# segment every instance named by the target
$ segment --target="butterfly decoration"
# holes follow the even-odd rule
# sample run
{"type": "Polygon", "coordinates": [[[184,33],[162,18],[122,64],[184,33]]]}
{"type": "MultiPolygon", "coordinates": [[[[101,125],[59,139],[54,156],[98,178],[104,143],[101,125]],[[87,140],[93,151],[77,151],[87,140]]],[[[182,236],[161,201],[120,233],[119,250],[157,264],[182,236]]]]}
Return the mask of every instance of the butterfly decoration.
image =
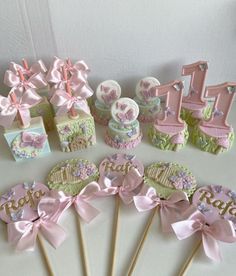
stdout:
{"type": "Polygon", "coordinates": [[[21,141],[20,146],[24,148],[25,147],[33,147],[37,149],[42,149],[46,140],[47,140],[47,135],[43,134],[34,134],[26,132],[22,132],[21,137],[21,141]]]}
{"type": "Polygon", "coordinates": [[[151,88],[148,90],[146,90],[140,91],[140,93],[143,97],[146,102],[148,99],[156,97],[156,94],[154,86],[153,88],[151,88]]]}
{"type": "Polygon", "coordinates": [[[123,123],[127,121],[131,121],[134,117],[134,113],[133,109],[130,108],[126,113],[122,113],[120,112],[116,114],[116,116],[119,120],[119,121],[123,123]]]}
{"type": "Polygon", "coordinates": [[[198,94],[198,91],[192,88],[191,87],[190,94],[191,95],[198,94]]]}
{"type": "Polygon", "coordinates": [[[235,93],[236,91],[236,86],[228,86],[227,89],[230,94],[235,93]]]}
{"type": "Polygon", "coordinates": [[[135,155],[125,154],[124,153],[124,157],[126,160],[133,161],[134,160],[136,156],[135,155]]]}
{"type": "Polygon", "coordinates": [[[222,193],[223,191],[223,187],[220,185],[211,185],[210,187],[213,192],[216,193],[222,193]]]}
{"type": "Polygon", "coordinates": [[[228,195],[234,202],[235,204],[236,202],[236,192],[232,191],[230,191],[229,190],[228,195]]]}
{"type": "Polygon", "coordinates": [[[115,161],[118,159],[118,155],[116,154],[114,154],[110,156],[107,158],[111,161],[115,160],[113,161],[115,161]]]}
{"type": "Polygon", "coordinates": [[[30,183],[26,182],[23,183],[23,188],[26,190],[31,190],[35,188],[36,184],[36,182],[34,181],[30,183]]]}
{"type": "Polygon", "coordinates": [[[108,93],[110,94],[104,95],[101,96],[106,105],[110,105],[117,99],[117,95],[116,90],[112,89],[114,90],[112,90],[108,93]]]}
{"type": "Polygon", "coordinates": [[[68,145],[69,147],[69,142],[68,141],[65,141],[61,142],[61,144],[62,149],[65,149],[63,150],[67,149],[68,145]]]}
{"type": "Polygon", "coordinates": [[[146,89],[150,86],[150,83],[147,81],[141,80],[140,83],[140,87],[142,87],[146,89]]]}
{"type": "Polygon", "coordinates": [[[83,123],[79,126],[82,131],[83,134],[86,134],[87,130],[85,123],[83,123]]]}
{"type": "Polygon", "coordinates": [[[60,134],[63,134],[61,135],[66,134],[70,133],[71,130],[69,126],[65,125],[67,126],[64,126],[60,131],[59,130],[60,134]]]}
{"type": "Polygon", "coordinates": [[[10,201],[15,194],[15,191],[12,189],[11,189],[6,193],[4,194],[0,197],[8,201],[9,199],[10,201]]]}
{"type": "Polygon", "coordinates": [[[174,83],[173,87],[176,91],[180,92],[183,87],[183,83],[180,82],[175,84],[174,83]]]}
{"type": "Polygon", "coordinates": [[[122,143],[123,143],[123,139],[118,135],[117,134],[114,138],[115,143],[119,143],[117,144],[122,143]]]}
{"type": "Polygon", "coordinates": [[[103,85],[100,86],[101,91],[105,92],[103,93],[108,93],[110,89],[111,88],[103,85]]]}
{"type": "Polygon", "coordinates": [[[117,102],[116,104],[116,108],[122,110],[122,111],[125,110],[126,106],[127,108],[127,104],[117,102]]]}
{"type": "Polygon", "coordinates": [[[22,209],[13,213],[10,213],[11,220],[14,222],[16,222],[22,219],[24,214],[24,210],[22,209]]]}
{"type": "Polygon", "coordinates": [[[171,115],[175,115],[175,111],[171,111],[170,107],[168,106],[166,107],[165,107],[164,111],[167,117],[171,115]]]}
{"type": "Polygon", "coordinates": [[[128,132],[127,135],[129,137],[131,137],[135,135],[136,133],[137,135],[137,132],[135,128],[134,128],[128,132]]]}
{"type": "Polygon", "coordinates": [[[204,64],[199,64],[199,67],[201,71],[206,71],[204,70],[208,69],[208,64],[206,63],[202,63],[204,64]]]}
{"type": "Polygon", "coordinates": [[[224,114],[224,112],[215,108],[214,109],[212,113],[214,117],[217,117],[225,115],[224,114]]]}
{"type": "Polygon", "coordinates": [[[211,212],[211,210],[207,207],[205,203],[201,202],[202,203],[199,203],[197,207],[200,212],[204,214],[207,212],[211,212]]]}

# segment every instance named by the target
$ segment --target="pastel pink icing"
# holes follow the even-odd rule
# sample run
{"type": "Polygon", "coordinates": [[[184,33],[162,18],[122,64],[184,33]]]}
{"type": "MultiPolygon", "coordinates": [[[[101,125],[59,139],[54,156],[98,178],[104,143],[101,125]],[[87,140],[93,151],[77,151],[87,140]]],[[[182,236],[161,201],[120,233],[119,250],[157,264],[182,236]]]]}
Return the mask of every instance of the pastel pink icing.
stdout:
{"type": "Polygon", "coordinates": [[[140,135],[135,139],[133,139],[130,141],[119,143],[115,142],[109,135],[107,131],[105,134],[105,139],[104,137],[105,143],[114,148],[121,149],[131,149],[136,147],[141,141],[143,136],[141,132],[140,135]]]}

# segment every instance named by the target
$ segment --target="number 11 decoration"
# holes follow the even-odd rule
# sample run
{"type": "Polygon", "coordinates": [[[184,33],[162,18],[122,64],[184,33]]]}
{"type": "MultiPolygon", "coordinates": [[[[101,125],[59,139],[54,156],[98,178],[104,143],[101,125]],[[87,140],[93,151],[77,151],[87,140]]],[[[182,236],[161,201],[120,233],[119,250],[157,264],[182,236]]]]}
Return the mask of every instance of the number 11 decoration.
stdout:
{"type": "Polygon", "coordinates": [[[214,98],[214,103],[212,109],[211,114],[209,119],[202,119],[198,125],[194,127],[193,136],[193,143],[197,145],[201,149],[205,151],[217,154],[218,153],[226,151],[230,148],[233,142],[234,138],[234,134],[232,126],[229,125],[227,121],[228,115],[230,111],[236,91],[236,82],[226,82],[221,84],[213,86],[206,87],[205,96],[208,98],[214,98]]]}
{"type": "Polygon", "coordinates": [[[176,80],[167,84],[154,87],[155,91],[157,97],[165,97],[165,106],[163,111],[162,118],[157,119],[149,130],[149,136],[154,146],[155,146],[163,150],[177,150],[183,147],[186,143],[189,135],[188,133],[187,126],[183,120],[180,117],[181,104],[183,95],[183,84],[180,80],[176,80]]]}
{"type": "Polygon", "coordinates": [[[191,76],[190,85],[188,95],[183,97],[182,106],[182,110],[181,115],[183,119],[189,124],[187,125],[193,126],[197,124],[200,120],[207,117],[209,112],[209,107],[207,101],[204,97],[204,85],[207,72],[208,68],[208,63],[205,61],[199,61],[192,64],[184,65],[182,69],[182,76],[191,76]]]}

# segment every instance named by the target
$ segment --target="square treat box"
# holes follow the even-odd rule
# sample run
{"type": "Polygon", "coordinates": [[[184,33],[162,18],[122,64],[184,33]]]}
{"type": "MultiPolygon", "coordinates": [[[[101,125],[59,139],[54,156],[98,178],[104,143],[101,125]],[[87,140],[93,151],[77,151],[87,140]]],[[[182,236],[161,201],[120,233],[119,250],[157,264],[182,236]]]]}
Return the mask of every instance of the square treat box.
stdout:
{"type": "Polygon", "coordinates": [[[54,112],[51,105],[45,96],[44,96],[42,101],[37,105],[35,106],[30,109],[30,113],[32,118],[40,116],[42,116],[44,123],[46,131],[50,131],[54,129],[54,112]]]}
{"type": "Polygon", "coordinates": [[[70,152],[75,151],[86,148],[89,146],[94,145],[96,142],[95,126],[93,117],[89,114],[80,111],[77,118],[72,118],[68,115],[55,117],[55,123],[62,151],[65,152],[70,152]]]}
{"type": "Polygon", "coordinates": [[[44,126],[42,117],[36,117],[31,119],[31,123],[29,127],[25,128],[19,128],[17,121],[13,122],[12,127],[4,129],[4,135],[10,149],[16,161],[18,161],[40,157],[50,152],[50,147],[48,141],[46,132],[44,126]]]}

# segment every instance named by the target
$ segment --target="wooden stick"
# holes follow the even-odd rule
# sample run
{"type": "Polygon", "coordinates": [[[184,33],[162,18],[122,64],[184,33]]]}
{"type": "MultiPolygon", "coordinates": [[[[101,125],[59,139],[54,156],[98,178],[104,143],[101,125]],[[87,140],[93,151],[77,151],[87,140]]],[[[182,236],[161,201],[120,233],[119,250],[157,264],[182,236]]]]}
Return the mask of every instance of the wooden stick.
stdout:
{"type": "Polygon", "coordinates": [[[55,274],[53,272],[49,259],[47,255],[47,253],[42,239],[39,234],[37,237],[37,238],[40,251],[48,273],[48,276],[55,276],[55,274]]]}
{"type": "Polygon", "coordinates": [[[183,266],[181,268],[180,273],[179,271],[178,276],[182,276],[186,275],[186,273],[191,264],[192,263],[195,256],[202,244],[202,240],[200,239],[197,243],[193,250],[191,254],[187,259],[183,266]]]}
{"type": "Polygon", "coordinates": [[[115,263],[116,255],[117,240],[119,224],[120,203],[120,199],[119,194],[117,194],[115,200],[115,209],[113,223],[112,235],[111,248],[111,254],[110,265],[109,269],[108,276],[114,276],[115,263]]]}
{"type": "Polygon", "coordinates": [[[151,213],[141,237],[141,238],[134,254],[132,258],[132,260],[129,267],[127,275],[130,276],[133,274],[138,258],[144,245],[144,243],[146,239],[150,229],[155,215],[159,208],[159,206],[157,206],[151,213]]]}
{"type": "MultiPolygon", "coordinates": [[[[63,73],[63,77],[66,82],[66,92],[70,95],[72,95],[70,81],[69,79],[68,81],[67,70],[65,67],[66,66],[62,66],[63,73]]],[[[74,118],[74,119],[78,117],[78,114],[74,107],[72,106],[69,112],[72,119],[74,118]]]]}
{"type": "MultiPolygon", "coordinates": [[[[23,120],[18,110],[17,113],[16,117],[19,122],[19,126],[22,128],[28,127],[29,126],[25,126],[23,122],[23,120]]],[[[14,91],[9,94],[13,103],[16,103],[17,101],[16,96],[14,92],[14,91]]]]}
{"type": "Polygon", "coordinates": [[[83,274],[84,276],[88,276],[90,275],[89,270],[88,260],[85,248],[85,244],[82,230],[80,218],[75,210],[76,219],[77,221],[78,233],[80,249],[81,258],[83,270],[83,274]]]}
{"type": "Polygon", "coordinates": [[[22,59],[22,63],[25,69],[28,70],[29,70],[29,68],[28,63],[26,59],[22,59]]]}

